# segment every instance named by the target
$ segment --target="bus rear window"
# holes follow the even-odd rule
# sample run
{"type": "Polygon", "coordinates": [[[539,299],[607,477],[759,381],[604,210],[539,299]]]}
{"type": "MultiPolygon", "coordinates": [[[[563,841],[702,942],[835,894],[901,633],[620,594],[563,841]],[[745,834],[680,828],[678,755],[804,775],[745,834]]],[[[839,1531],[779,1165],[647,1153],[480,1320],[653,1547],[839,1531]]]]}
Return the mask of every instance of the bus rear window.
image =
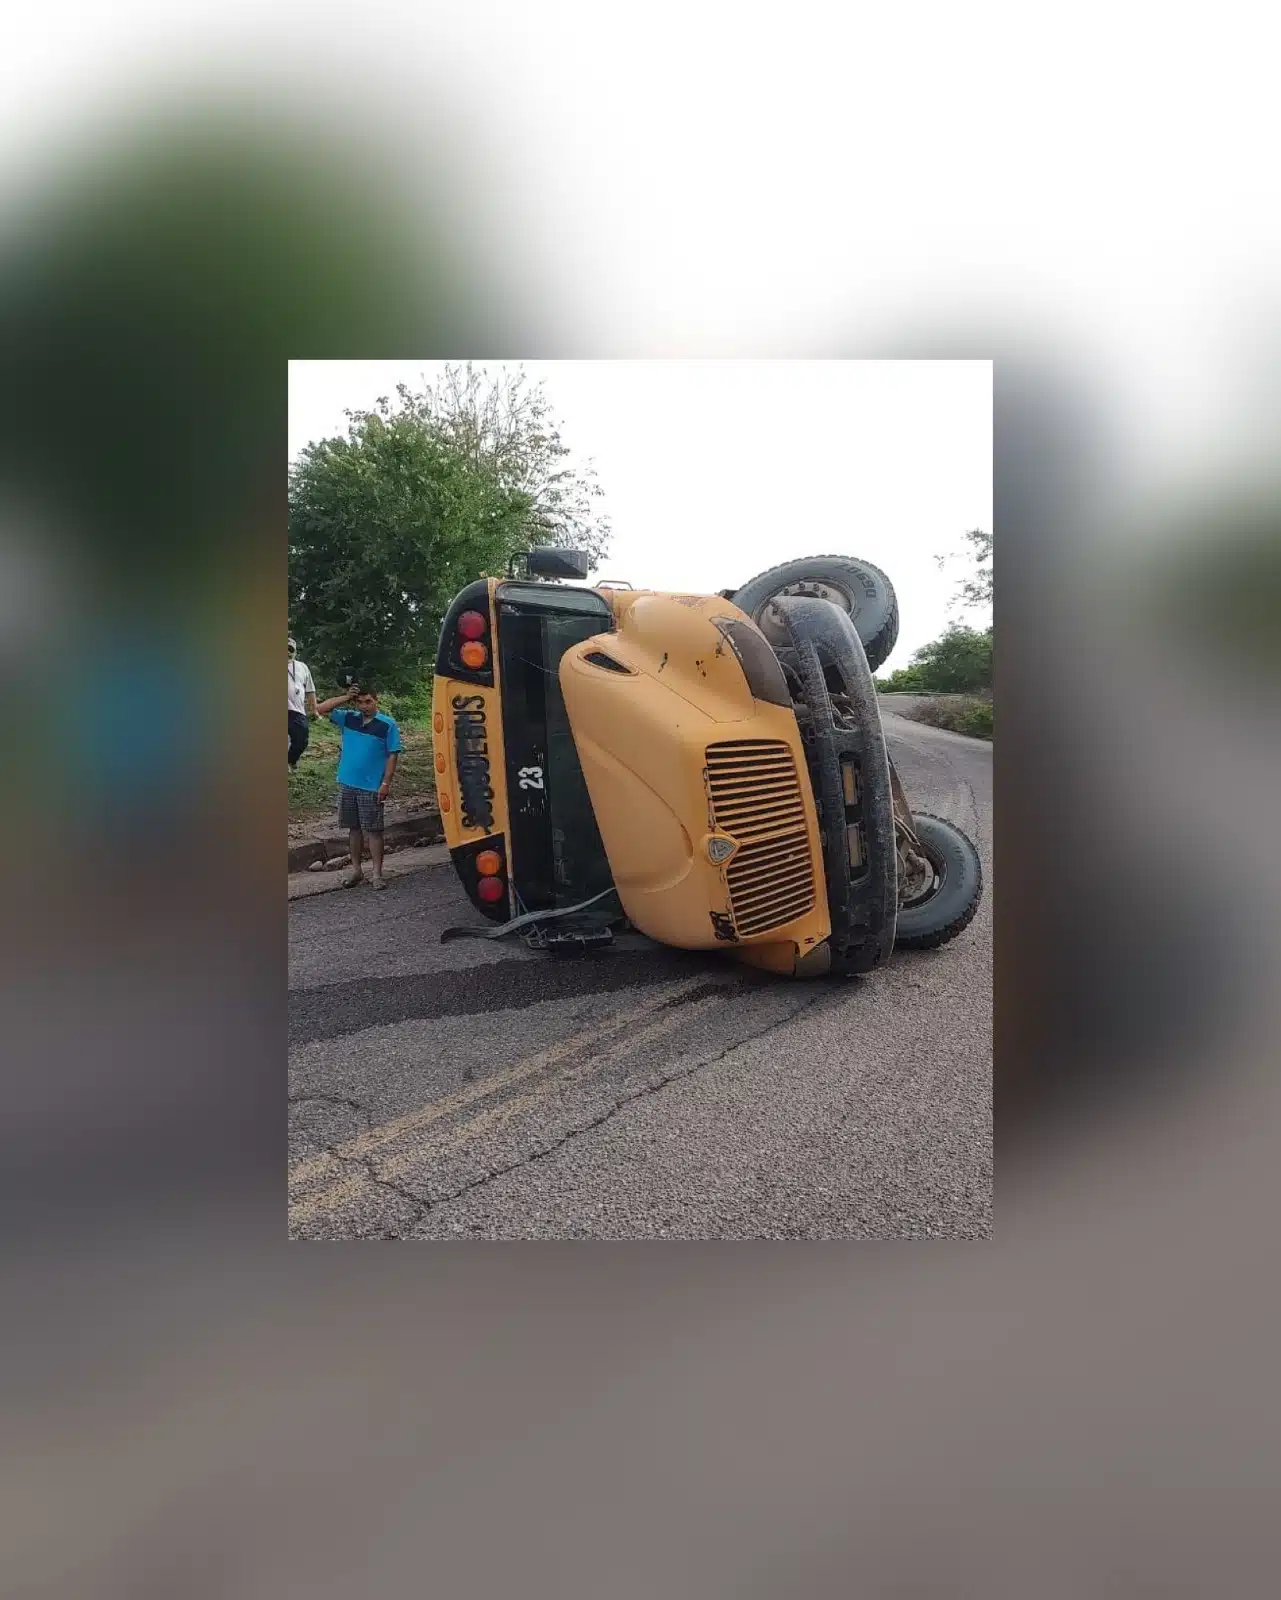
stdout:
{"type": "Polygon", "coordinates": [[[521,911],[572,905],[610,888],[613,878],[600,840],[559,685],[558,666],[566,649],[609,628],[609,609],[590,591],[555,591],[555,597],[536,585],[504,584],[500,591],[498,627],[513,880],[521,911]],[[562,595],[575,597],[572,609],[557,604],[562,595]]]}

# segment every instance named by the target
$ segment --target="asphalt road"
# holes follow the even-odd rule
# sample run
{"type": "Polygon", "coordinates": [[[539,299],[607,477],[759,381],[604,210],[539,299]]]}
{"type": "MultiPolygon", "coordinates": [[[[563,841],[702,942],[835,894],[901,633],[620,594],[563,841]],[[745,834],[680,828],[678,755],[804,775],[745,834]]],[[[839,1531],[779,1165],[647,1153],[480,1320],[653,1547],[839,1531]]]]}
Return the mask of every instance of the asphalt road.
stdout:
{"type": "MultiPolygon", "coordinates": [[[[380,896],[365,888],[290,903],[289,1212],[293,1238],[707,1238],[984,1237],[991,1231],[991,893],[969,929],[941,952],[897,952],[887,969],[865,979],[795,983],[753,972],[724,957],[668,951],[633,935],[586,959],[548,959],[510,942],[438,944],[441,928],[477,919],[447,865],[399,878],[380,896]]],[[[886,736],[914,808],[952,818],[977,840],[991,885],[991,746],[885,715],[886,736]]]]}

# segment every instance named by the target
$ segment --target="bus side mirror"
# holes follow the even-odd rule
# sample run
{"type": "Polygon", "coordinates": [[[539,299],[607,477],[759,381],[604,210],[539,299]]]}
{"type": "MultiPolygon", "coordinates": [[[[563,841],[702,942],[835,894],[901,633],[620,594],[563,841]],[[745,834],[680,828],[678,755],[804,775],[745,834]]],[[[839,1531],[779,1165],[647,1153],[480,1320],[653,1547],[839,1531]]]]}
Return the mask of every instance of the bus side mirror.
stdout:
{"type": "Polygon", "coordinates": [[[592,559],[588,552],[561,548],[540,548],[529,551],[525,558],[525,569],[528,576],[550,579],[586,579],[592,567],[592,559]]]}

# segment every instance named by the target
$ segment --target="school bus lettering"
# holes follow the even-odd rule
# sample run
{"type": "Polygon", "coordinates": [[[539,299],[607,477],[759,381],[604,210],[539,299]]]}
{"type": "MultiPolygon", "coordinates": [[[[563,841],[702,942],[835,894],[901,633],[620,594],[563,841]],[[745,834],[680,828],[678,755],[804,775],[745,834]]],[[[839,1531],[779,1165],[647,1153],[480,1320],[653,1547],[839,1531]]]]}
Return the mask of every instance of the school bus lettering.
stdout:
{"type": "Polygon", "coordinates": [[[479,695],[453,696],[455,744],[463,827],[492,829],[494,792],[492,788],[484,697],[479,695]]]}

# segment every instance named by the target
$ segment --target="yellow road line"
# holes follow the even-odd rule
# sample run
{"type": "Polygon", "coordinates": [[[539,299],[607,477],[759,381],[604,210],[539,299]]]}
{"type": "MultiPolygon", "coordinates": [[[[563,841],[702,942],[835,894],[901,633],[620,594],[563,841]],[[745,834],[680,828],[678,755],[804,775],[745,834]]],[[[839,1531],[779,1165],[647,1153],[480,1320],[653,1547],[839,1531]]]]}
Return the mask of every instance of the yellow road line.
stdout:
{"type": "Polygon", "coordinates": [[[542,1100],[559,1084],[578,1081],[651,1039],[673,1031],[715,1002],[715,997],[708,998],[635,1032],[581,1066],[550,1077],[532,1091],[503,1102],[461,1122],[428,1150],[420,1146],[385,1159],[376,1169],[378,1176],[394,1180],[421,1163],[426,1156],[436,1159],[450,1149],[465,1145],[483,1131],[491,1131],[542,1100]]]}
{"type": "MultiPolygon", "coordinates": [[[[527,1059],[452,1094],[368,1130],[334,1149],[338,1156],[361,1159],[406,1134],[425,1128],[458,1110],[533,1075],[579,1049],[589,1045],[670,1004],[672,999],[694,987],[699,980],[691,979],[663,1000],[616,1014],[600,1024],[569,1037],[527,1059]]],[[[305,1187],[310,1179],[332,1177],[332,1156],[323,1153],[297,1163],[290,1171],[291,1188],[305,1187]]]]}
{"type": "Polygon", "coordinates": [[[331,1187],[320,1191],[304,1200],[290,1204],[288,1214],[291,1225],[304,1224],[321,1214],[335,1210],[357,1196],[361,1190],[371,1186],[369,1177],[362,1173],[343,1177],[331,1187]]]}

